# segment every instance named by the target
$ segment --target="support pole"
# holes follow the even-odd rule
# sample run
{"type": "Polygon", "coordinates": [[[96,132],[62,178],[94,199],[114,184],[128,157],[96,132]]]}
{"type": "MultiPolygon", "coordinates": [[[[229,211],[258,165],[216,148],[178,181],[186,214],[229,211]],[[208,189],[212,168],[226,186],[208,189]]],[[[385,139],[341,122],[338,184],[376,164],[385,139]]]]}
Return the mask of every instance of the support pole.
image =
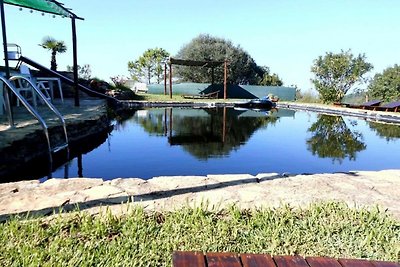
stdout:
{"type": "Polygon", "coordinates": [[[79,107],[80,105],[79,97],[78,84],[78,72],[77,53],[77,44],[76,31],[76,27],[75,18],[73,17],[71,18],[72,24],[72,31],[73,51],[73,66],[74,86],[74,103],[76,107],[79,107]]]}
{"type": "Polygon", "coordinates": [[[225,58],[224,65],[224,100],[228,99],[227,98],[227,61],[225,58]]]}
{"type": "MultiPolygon", "coordinates": [[[[4,58],[5,63],[6,79],[10,78],[9,62],[8,57],[7,41],[6,30],[5,18],[4,5],[4,1],[0,0],[0,11],[1,15],[2,33],[3,42],[4,58]]],[[[9,126],[10,127],[14,127],[14,122],[13,115],[10,98],[11,93],[11,89],[9,88],[4,84],[3,83],[3,87],[6,111],[8,116],[9,126]]],[[[3,107],[0,106],[1,110],[3,107]]]]}
{"type": "Polygon", "coordinates": [[[170,97],[172,100],[172,63],[169,63],[169,91],[170,97]]]}
{"type": "Polygon", "coordinates": [[[2,0],[0,0],[0,6],[2,29],[3,47],[4,51],[5,69],[6,73],[6,77],[7,79],[10,78],[9,62],[8,57],[7,40],[6,31],[5,18],[4,5],[4,1],[2,0]]]}
{"type": "Polygon", "coordinates": [[[224,105],[223,110],[223,129],[222,138],[222,142],[225,143],[226,137],[226,108],[224,105]]]}
{"type": "Polygon", "coordinates": [[[81,154],[77,156],[78,173],[78,177],[81,178],[83,178],[83,167],[82,158],[82,154],[81,154]]]}
{"type": "Polygon", "coordinates": [[[211,85],[215,84],[214,83],[215,78],[214,75],[214,67],[212,67],[211,70],[211,77],[212,75],[211,79],[212,77],[211,81],[211,85]]]}
{"type": "Polygon", "coordinates": [[[164,136],[167,136],[168,131],[167,120],[167,108],[165,108],[164,111],[164,126],[163,124],[164,130],[164,136]]]}
{"type": "Polygon", "coordinates": [[[169,117],[169,139],[173,138],[172,137],[172,133],[173,121],[173,114],[172,107],[170,108],[169,117]]]}
{"type": "Polygon", "coordinates": [[[167,95],[167,65],[168,64],[164,63],[164,95],[167,95]]]}

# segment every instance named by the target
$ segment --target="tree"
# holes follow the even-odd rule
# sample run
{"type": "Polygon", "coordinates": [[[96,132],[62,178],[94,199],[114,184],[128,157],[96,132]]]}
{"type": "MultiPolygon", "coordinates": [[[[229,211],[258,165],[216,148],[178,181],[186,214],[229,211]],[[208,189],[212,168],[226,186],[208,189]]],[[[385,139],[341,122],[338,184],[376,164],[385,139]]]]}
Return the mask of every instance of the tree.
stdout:
{"type": "Polygon", "coordinates": [[[155,77],[158,84],[162,81],[163,73],[163,65],[162,63],[166,61],[170,54],[165,50],[161,48],[155,48],[153,49],[149,49],[144,52],[142,56],[141,56],[135,61],[128,61],[128,71],[130,72],[132,80],[141,81],[147,81],[148,84],[150,84],[153,77],[155,77]]]}
{"type": "MultiPolygon", "coordinates": [[[[202,34],[195,38],[190,42],[181,48],[176,57],[180,59],[203,61],[221,61],[228,60],[228,83],[235,84],[257,84],[263,78],[264,72],[263,68],[258,66],[250,55],[239,46],[234,46],[231,41],[228,41],[221,38],[213,37],[207,34],[202,34]]],[[[212,69],[207,67],[196,67],[178,66],[175,71],[182,81],[186,81],[202,83],[210,83],[212,79],[212,69]]],[[[214,76],[216,81],[223,81],[224,73],[223,65],[214,69],[214,76]]]]}
{"type": "Polygon", "coordinates": [[[368,93],[371,97],[380,99],[387,102],[400,99],[400,65],[395,65],[392,67],[390,67],[384,70],[382,74],[379,73],[375,75],[373,79],[368,87],[368,93]]]}
{"type": "MultiPolygon", "coordinates": [[[[78,71],[78,77],[83,79],[88,80],[91,78],[91,68],[89,64],[86,64],[82,66],[78,65],[77,67],[78,71]]],[[[72,72],[73,70],[73,66],[67,66],[67,71],[72,72]]]]}
{"type": "Polygon", "coordinates": [[[326,103],[333,102],[340,102],[348,91],[350,90],[355,83],[362,83],[364,80],[363,75],[373,68],[372,64],[368,63],[364,54],[360,54],[355,58],[349,49],[347,52],[342,50],[341,53],[335,54],[331,52],[327,53],[324,57],[321,56],[315,60],[311,70],[316,76],[312,81],[320,95],[321,99],[326,103]]]}
{"type": "Polygon", "coordinates": [[[269,86],[282,86],[283,84],[283,83],[277,74],[273,73],[274,74],[270,74],[270,70],[268,67],[264,66],[260,68],[264,69],[264,73],[261,80],[260,80],[258,84],[260,85],[269,86]]]}
{"type": "Polygon", "coordinates": [[[48,50],[51,51],[51,70],[57,71],[56,54],[59,53],[63,53],[67,51],[67,48],[64,42],[65,41],[58,41],[52,37],[49,36],[45,37],[44,37],[41,44],[38,45],[48,50]]]}

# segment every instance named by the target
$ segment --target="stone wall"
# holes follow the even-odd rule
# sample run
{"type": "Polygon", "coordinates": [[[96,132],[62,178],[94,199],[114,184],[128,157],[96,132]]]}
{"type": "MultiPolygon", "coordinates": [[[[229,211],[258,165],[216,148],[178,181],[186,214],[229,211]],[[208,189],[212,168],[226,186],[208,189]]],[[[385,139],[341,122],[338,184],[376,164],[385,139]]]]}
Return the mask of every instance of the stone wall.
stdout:
{"type": "MultiPolygon", "coordinates": [[[[22,138],[16,139],[8,146],[0,147],[0,153],[2,156],[0,159],[0,177],[6,177],[7,173],[11,173],[17,170],[22,164],[26,164],[33,161],[48,161],[48,147],[44,132],[41,128],[36,130],[28,132],[22,138]]],[[[98,118],[76,122],[67,123],[67,130],[70,147],[75,146],[82,140],[90,140],[90,137],[106,132],[110,129],[110,123],[107,115],[103,115],[98,118]]],[[[49,134],[52,145],[58,144],[64,140],[63,130],[61,126],[53,126],[49,128],[49,134]]]]}

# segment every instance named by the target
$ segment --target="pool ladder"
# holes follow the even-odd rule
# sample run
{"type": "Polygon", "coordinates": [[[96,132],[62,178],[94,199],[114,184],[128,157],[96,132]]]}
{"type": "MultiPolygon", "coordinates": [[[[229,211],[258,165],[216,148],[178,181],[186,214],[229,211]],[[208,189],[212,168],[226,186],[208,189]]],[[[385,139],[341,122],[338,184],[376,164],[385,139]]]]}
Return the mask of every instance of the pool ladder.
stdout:
{"type": "MultiPolygon", "coordinates": [[[[56,108],[48,99],[32,82],[32,81],[22,76],[13,76],[8,79],[0,76],[0,80],[12,91],[25,107],[39,122],[44,132],[47,142],[50,166],[52,166],[53,159],[52,154],[67,148],[67,156],[68,158],[69,150],[68,139],[65,120],[61,114],[56,108]],[[49,108],[58,118],[62,124],[65,140],[66,141],[62,143],[55,146],[51,145],[49,134],[48,127],[44,119],[40,115],[37,110],[29,104],[25,97],[21,95],[11,82],[19,79],[26,81],[33,89],[32,93],[35,94],[36,93],[39,97],[49,108]]],[[[8,90],[4,87],[5,97],[5,105],[6,111],[8,115],[10,128],[14,126],[14,123],[11,108],[10,99],[8,94],[8,90]]],[[[34,94],[33,97],[37,97],[34,94]]]]}

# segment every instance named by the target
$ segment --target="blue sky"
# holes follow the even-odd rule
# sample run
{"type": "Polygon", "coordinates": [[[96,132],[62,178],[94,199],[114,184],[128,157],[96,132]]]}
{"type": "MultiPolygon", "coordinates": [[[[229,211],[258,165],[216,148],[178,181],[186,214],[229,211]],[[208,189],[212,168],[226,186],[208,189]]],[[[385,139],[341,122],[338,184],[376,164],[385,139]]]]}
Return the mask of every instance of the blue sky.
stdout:
{"type": "MultiPolygon", "coordinates": [[[[77,22],[78,56],[78,64],[90,64],[94,76],[107,80],[112,76],[121,75],[128,76],[127,61],[136,59],[148,48],[162,47],[175,56],[181,47],[200,34],[206,33],[232,41],[235,45],[239,45],[253,57],[258,65],[265,65],[280,76],[286,86],[296,85],[304,91],[313,87],[309,80],[313,77],[310,71],[313,60],[327,52],[339,52],[350,48],[354,54],[365,53],[368,61],[375,66],[370,76],[395,64],[399,64],[400,26],[400,0],[247,0],[204,0],[200,1],[182,0],[121,0],[109,1],[87,0],[80,1],[60,0],[76,14],[86,20],[77,22]]],[[[42,64],[49,65],[51,53],[38,46],[44,36],[51,36],[67,43],[68,52],[57,56],[59,70],[64,70],[67,65],[72,65],[72,57],[71,24],[70,19],[45,15],[25,9],[21,11],[17,7],[5,5],[8,42],[20,44],[24,55],[42,64]]]]}

